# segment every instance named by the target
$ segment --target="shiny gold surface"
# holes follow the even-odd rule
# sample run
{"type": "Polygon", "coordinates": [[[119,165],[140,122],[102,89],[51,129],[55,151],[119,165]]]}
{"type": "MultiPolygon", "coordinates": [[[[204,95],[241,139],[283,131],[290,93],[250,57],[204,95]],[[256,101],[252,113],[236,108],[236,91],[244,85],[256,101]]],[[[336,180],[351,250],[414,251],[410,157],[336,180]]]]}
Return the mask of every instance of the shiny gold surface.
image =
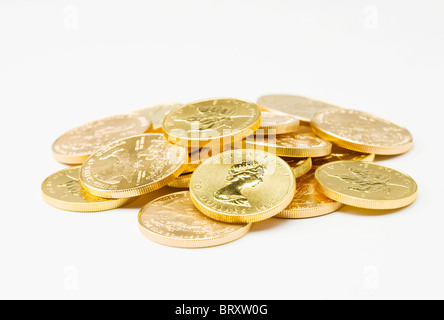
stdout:
{"type": "Polygon", "coordinates": [[[52,206],[63,210],[79,212],[92,212],[103,211],[117,208],[124,205],[132,199],[104,199],[90,194],[82,188],[80,181],[80,166],[65,169],[51,175],[42,184],[42,196],[45,201],[52,206]]]}
{"type": "Polygon", "coordinates": [[[313,116],[312,123],[312,128],[315,133],[324,139],[332,142],[344,148],[360,152],[371,153],[385,155],[391,155],[405,153],[412,147],[413,140],[412,136],[408,130],[388,120],[361,111],[330,108],[318,112],[313,116]]]}
{"type": "Polygon", "coordinates": [[[318,167],[324,164],[331,162],[344,160],[357,161],[363,161],[372,162],[375,158],[375,154],[371,154],[358,152],[343,148],[333,144],[332,151],[328,156],[315,158],[312,159],[313,165],[314,167],[318,167]]]}
{"type": "Polygon", "coordinates": [[[309,124],[314,113],[320,110],[327,108],[337,107],[331,104],[310,98],[292,95],[274,94],[272,95],[265,95],[259,98],[257,102],[261,109],[270,111],[287,113],[288,114],[293,115],[299,118],[303,124],[309,124]]]}
{"type": "Polygon", "coordinates": [[[227,98],[213,99],[194,102],[175,109],[166,115],[162,125],[163,131],[168,141],[188,147],[203,147],[212,142],[216,142],[220,145],[230,144],[231,141],[241,140],[255,131],[260,126],[261,118],[261,112],[259,108],[256,104],[242,100],[227,98]]]}
{"type": "Polygon", "coordinates": [[[417,183],[410,177],[394,169],[371,163],[354,161],[340,161],[328,163],[318,168],[315,174],[316,188],[325,195],[332,199],[345,204],[357,207],[372,209],[394,209],[403,207],[408,205],[415,201],[417,194],[417,183]]]}
{"type": "Polygon", "coordinates": [[[192,173],[184,173],[182,174],[174,180],[169,183],[168,185],[169,187],[178,188],[189,188],[192,175],[192,173]]]}
{"type": "Polygon", "coordinates": [[[308,173],[296,179],[297,183],[297,191],[290,205],[274,217],[281,218],[296,219],[317,217],[331,213],[340,209],[344,205],[325,196],[316,189],[314,180],[315,168],[308,173]]]}
{"type": "Polygon", "coordinates": [[[212,157],[201,164],[192,175],[190,187],[191,197],[197,208],[207,216],[220,221],[232,223],[246,223],[264,220],[275,215],[287,207],[293,198],[296,186],[295,179],[291,169],[285,161],[269,153],[256,150],[232,150],[212,157]]]}
{"type": "Polygon", "coordinates": [[[245,147],[248,148],[262,150],[284,157],[321,157],[326,156],[331,153],[332,145],[331,143],[322,139],[311,133],[303,133],[295,132],[293,133],[284,134],[273,136],[262,136],[256,135],[248,137],[245,141],[245,147]]]}
{"type": "Polygon", "coordinates": [[[135,113],[141,114],[152,120],[153,126],[153,131],[157,133],[162,133],[162,123],[167,113],[183,105],[176,103],[172,103],[170,104],[163,104],[155,105],[135,110],[132,112],[135,113]]]}
{"type": "Polygon", "coordinates": [[[143,207],[138,216],[139,228],[143,235],[149,239],[164,245],[185,248],[200,248],[221,245],[239,239],[248,233],[251,228],[252,224],[230,224],[214,220],[206,216],[196,209],[191,200],[190,193],[187,191],[169,194],[154,200],[143,207]]]}
{"type": "Polygon", "coordinates": [[[311,170],[312,166],[312,158],[293,158],[283,157],[283,160],[288,163],[292,170],[295,177],[296,178],[300,177],[307,173],[311,170]]]}
{"type": "Polygon", "coordinates": [[[88,123],[68,131],[55,141],[52,147],[53,156],[58,161],[67,164],[81,164],[92,154],[100,148],[116,140],[144,133],[151,129],[152,124],[150,120],[143,115],[135,114],[126,114],[108,117],[88,123]]]}
{"type": "Polygon", "coordinates": [[[294,116],[290,115],[284,115],[276,113],[270,112],[266,112],[262,111],[262,120],[261,125],[258,130],[261,134],[282,134],[294,132],[299,128],[299,124],[300,122],[298,118],[294,116]]]}
{"type": "Polygon", "coordinates": [[[138,196],[160,188],[166,185],[180,175],[186,166],[187,154],[186,148],[170,144],[166,141],[162,134],[156,134],[152,133],[132,137],[116,141],[99,150],[88,159],[82,166],[80,178],[83,185],[89,192],[97,196],[108,198],[122,198],[138,196]]]}

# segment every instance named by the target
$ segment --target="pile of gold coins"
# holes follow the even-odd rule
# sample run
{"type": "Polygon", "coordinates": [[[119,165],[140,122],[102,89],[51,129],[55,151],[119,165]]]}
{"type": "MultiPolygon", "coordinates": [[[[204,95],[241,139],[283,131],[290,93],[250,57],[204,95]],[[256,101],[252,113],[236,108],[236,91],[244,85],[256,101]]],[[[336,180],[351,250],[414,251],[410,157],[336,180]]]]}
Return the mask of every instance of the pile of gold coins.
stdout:
{"type": "Polygon", "coordinates": [[[114,209],[125,205],[139,197],[167,186],[179,189],[154,199],[142,207],[138,216],[139,229],[147,238],[165,245],[189,248],[207,247],[224,244],[240,238],[248,233],[253,223],[271,218],[296,219],[317,217],[337,211],[344,205],[376,210],[398,209],[409,205],[416,200],[417,185],[411,177],[397,170],[373,163],[376,155],[399,155],[411,150],[413,140],[409,130],[388,120],[364,112],[342,108],[325,102],[293,95],[267,95],[259,98],[256,103],[231,98],[203,100],[184,105],[176,104],[158,105],[91,122],[66,132],[54,142],[52,149],[56,161],[72,166],[48,177],[42,184],[42,196],[47,203],[62,210],[82,212],[94,212],[114,209]]]}

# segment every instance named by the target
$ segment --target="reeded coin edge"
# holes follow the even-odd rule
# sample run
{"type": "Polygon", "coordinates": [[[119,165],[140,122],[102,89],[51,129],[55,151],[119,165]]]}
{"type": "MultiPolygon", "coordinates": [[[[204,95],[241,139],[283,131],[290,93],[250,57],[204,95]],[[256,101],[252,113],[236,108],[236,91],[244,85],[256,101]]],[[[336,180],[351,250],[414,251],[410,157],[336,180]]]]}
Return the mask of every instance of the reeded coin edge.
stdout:
{"type": "Polygon", "coordinates": [[[294,157],[298,158],[321,157],[331,155],[332,145],[330,142],[326,141],[328,145],[326,147],[312,148],[281,147],[277,146],[258,145],[251,141],[245,140],[245,148],[252,149],[257,149],[274,154],[281,157],[294,157]]]}
{"type": "Polygon", "coordinates": [[[310,208],[301,208],[285,209],[274,217],[285,219],[301,219],[318,217],[332,213],[342,208],[344,204],[339,202],[335,202],[327,205],[321,205],[316,207],[310,208]]]}

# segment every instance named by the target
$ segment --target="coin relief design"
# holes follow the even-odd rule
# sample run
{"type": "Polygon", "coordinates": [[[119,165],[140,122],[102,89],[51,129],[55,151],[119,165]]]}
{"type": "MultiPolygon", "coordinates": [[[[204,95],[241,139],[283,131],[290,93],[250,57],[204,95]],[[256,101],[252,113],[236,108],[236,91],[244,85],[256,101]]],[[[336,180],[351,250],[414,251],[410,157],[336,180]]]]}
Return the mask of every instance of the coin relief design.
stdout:
{"type": "Polygon", "coordinates": [[[129,202],[129,199],[112,199],[112,200],[94,196],[86,191],[81,185],[80,180],[80,166],[75,167],[62,170],[48,177],[42,184],[42,197],[47,203],[55,207],[63,210],[83,212],[89,212],[102,211],[117,208],[129,202]]]}
{"type": "Polygon", "coordinates": [[[55,159],[61,162],[69,164],[82,164],[89,156],[100,148],[116,140],[147,132],[151,127],[151,121],[143,115],[133,114],[126,114],[124,115],[118,115],[94,121],[78,127],[67,132],[55,141],[52,148],[55,159]]]}
{"type": "Polygon", "coordinates": [[[354,206],[377,209],[391,209],[405,206],[413,202],[416,198],[417,190],[417,186],[414,180],[410,177],[396,170],[372,163],[351,161],[339,161],[326,164],[320,167],[316,173],[316,180],[321,192],[330,198],[354,206]]]}
{"type": "Polygon", "coordinates": [[[327,109],[318,112],[314,115],[312,125],[314,132],[324,139],[331,141],[342,147],[356,151],[363,152],[389,155],[407,152],[412,147],[413,138],[408,130],[390,121],[370,114],[355,110],[335,109],[327,109]]]}
{"type": "Polygon", "coordinates": [[[82,183],[88,191],[96,195],[105,197],[116,198],[135,196],[146,193],[159,188],[167,184],[176,178],[186,168],[187,150],[181,147],[172,145],[167,142],[161,134],[146,134],[116,141],[101,149],[93,155],[84,163],[81,173],[81,179],[82,183]]]}
{"type": "Polygon", "coordinates": [[[154,200],[142,208],[139,214],[139,224],[144,235],[154,241],[167,245],[182,247],[205,247],[223,244],[239,238],[246,234],[251,229],[251,224],[230,224],[214,220],[206,216],[196,209],[191,200],[190,193],[186,191],[169,194],[154,200]]]}
{"type": "Polygon", "coordinates": [[[236,99],[212,99],[191,103],[175,109],[166,116],[163,122],[163,130],[165,135],[170,142],[180,144],[189,147],[195,146],[202,147],[215,140],[220,141],[223,145],[224,139],[229,139],[224,143],[230,143],[230,139],[240,140],[258,128],[261,121],[261,113],[259,107],[253,103],[236,99]]]}
{"type": "Polygon", "coordinates": [[[266,95],[258,98],[257,102],[259,106],[268,111],[281,112],[296,116],[305,124],[309,124],[314,113],[320,110],[328,108],[337,107],[331,104],[317,100],[305,97],[298,96],[292,95],[276,94],[274,95],[266,95]]]}
{"type": "Polygon", "coordinates": [[[297,191],[290,205],[277,215],[275,216],[278,218],[289,218],[296,219],[316,217],[328,214],[338,210],[344,205],[327,197],[318,191],[315,187],[314,177],[315,173],[315,169],[297,179],[297,191]]]}
{"type": "Polygon", "coordinates": [[[296,183],[291,169],[285,161],[272,154],[257,150],[232,150],[214,156],[202,163],[192,175],[190,186],[192,200],[199,210],[210,217],[224,222],[237,223],[254,222],[266,219],[276,214],[286,207],[294,196],[296,183]]]}

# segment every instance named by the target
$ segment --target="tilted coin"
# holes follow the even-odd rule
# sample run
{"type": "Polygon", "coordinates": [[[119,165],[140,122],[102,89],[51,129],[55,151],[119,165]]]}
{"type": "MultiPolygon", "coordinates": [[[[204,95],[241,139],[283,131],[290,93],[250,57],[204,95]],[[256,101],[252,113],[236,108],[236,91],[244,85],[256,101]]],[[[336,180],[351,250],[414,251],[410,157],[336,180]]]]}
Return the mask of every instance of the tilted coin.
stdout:
{"type": "Polygon", "coordinates": [[[262,111],[262,121],[258,131],[261,134],[281,134],[290,133],[296,131],[299,127],[299,120],[297,117],[290,115],[286,115],[270,112],[266,112],[262,111]]]}
{"type": "Polygon", "coordinates": [[[143,235],[149,239],[161,244],[175,247],[188,248],[200,248],[221,245],[239,239],[248,233],[251,228],[252,224],[230,224],[214,220],[206,216],[196,209],[191,200],[190,193],[187,191],[169,194],[154,200],[143,207],[138,216],[139,228],[143,235]]]}
{"type": "Polygon", "coordinates": [[[220,145],[230,144],[233,141],[241,140],[255,131],[260,126],[261,118],[261,112],[259,108],[256,104],[242,100],[227,98],[213,99],[194,102],[175,109],[167,114],[162,125],[164,134],[170,142],[193,148],[198,147],[202,147],[211,142],[216,142],[220,145]]]}
{"type": "Polygon", "coordinates": [[[261,221],[274,216],[288,206],[294,196],[296,185],[294,176],[290,167],[285,161],[272,154],[257,150],[232,150],[213,156],[201,164],[192,175],[190,186],[191,197],[197,208],[207,216],[220,221],[232,223],[245,223],[261,221]]]}
{"type": "Polygon", "coordinates": [[[169,104],[160,104],[147,107],[139,109],[132,111],[135,113],[141,114],[149,118],[153,122],[153,127],[152,131],[156,133],[162,133],[162,123],[167,113],[183,105],[182,104],[174,103],[169,104]]]}
{"type": "Polygon", "coordinates": [[[150,133],[116,141],[100,149],[89,158],[82,166],[80,178],[83,185],[89,192],[95,195],[107,198],[121,198],[138,196],[163,187],[176,178],[186,168],[187,152],[186,148],[168,143],[162,134],[150,133]]]}
{"type": "Polygon", "coordinates": [[[92,154],[100,148],[116,140],[144,133],[151,129],[152,124],[150,120],[143,115],[135,114],[125,114],[121,115],[117,115],[94,121],[75,128],[65,133],[55,141],[52,147],[53,156],[58,161],[67,164],[81,164],[92,154]]]}
{"type": "Polygon", "coordinates": [[[189,188],[192,175],[192,173],[184,173],[182,174],[174,180],[169,183],[168,185],[169,187],[178,188],[189,188]]]}
{"type": "Polygon", "coordinates": [[[331,104],[310,98],[293,95],[277,94],[271,95],[265,95],[258,98],[257,102],[260,107],[264,110],[281,112],[296,116],[305,124],[309,124],[314,113],[322,109],[334,107],[339,108],[331,104]]]}
{"type": "Polygon", "coordinates": [[[65,169],[51,175],[42,183],[42,196],[45,201],[52,206],[63,210],[79,212],[92,212],[103,211],[117,208],[128,203],[132,199],[104,199],[90,194],[82,188],[80,181],[80,166],[65,169]]]}
{"type": "Polygon", "coordinates": [[[358,152],[343,148],[333,144],[332,151],[328,156],[315,158],[312,159],[313,165],[314,167],[318,167],[329,162],[339,161],[343,160],[358,161],[363,161],[372,162],[375,158],[375,154],[373,154],[358,152]]]}
{"type": "Polygon", "coordinates": [[[332,108],[319,111],[313,116],[312,123],[313,131],[322,138],[335,143],[341,147],[359,152],[372,153],[384,155],[391,155],[405,153],[412,147],[413,140],[412,136],[408,130],[388,120],[361,111],[332,108]]]}
{"type": "Polygon", "coordinates": [[[248,137],[245,141],[245,147],[248,148],[257,149],[267,151],[283,157],[319,157],[326,156],[331,153],[332,145],[331,143],[320,138],[312,133],[303,133],[296,132],[292,133],[284,134],[273,136],[262,136],[256,135],[248,137]]]}
{"type": "Polygon", "coordinates": [[[309,218],[316,217],[328,214],[338,210],[344,205],[325,196],[316,189],[314,181],[315,168],[308,173],[296,179],[297,187],[296,193],[290,205],[274,217],[280,218],[295,219],[309,218]]]}
{"type": "Polygon", "coordinates": [[[353,161],[338,161],[325,164],[318,168],[315,174],[316,186],[318,190],[328,197],[339,202],[352,206],[371,209],[394,209],[403,207],[408,205],[415,201],[417,194],[417,184],[411,177],[394,169],[372,163],[353,161]]]}
{"type": "Polygon", "coordinates": [[[312,166],[312,158],[300,158],[282,157],[282,158],[291,168],[295,177],[296,178],[300,177],[307,173],[311,170],[312,166]]]}

